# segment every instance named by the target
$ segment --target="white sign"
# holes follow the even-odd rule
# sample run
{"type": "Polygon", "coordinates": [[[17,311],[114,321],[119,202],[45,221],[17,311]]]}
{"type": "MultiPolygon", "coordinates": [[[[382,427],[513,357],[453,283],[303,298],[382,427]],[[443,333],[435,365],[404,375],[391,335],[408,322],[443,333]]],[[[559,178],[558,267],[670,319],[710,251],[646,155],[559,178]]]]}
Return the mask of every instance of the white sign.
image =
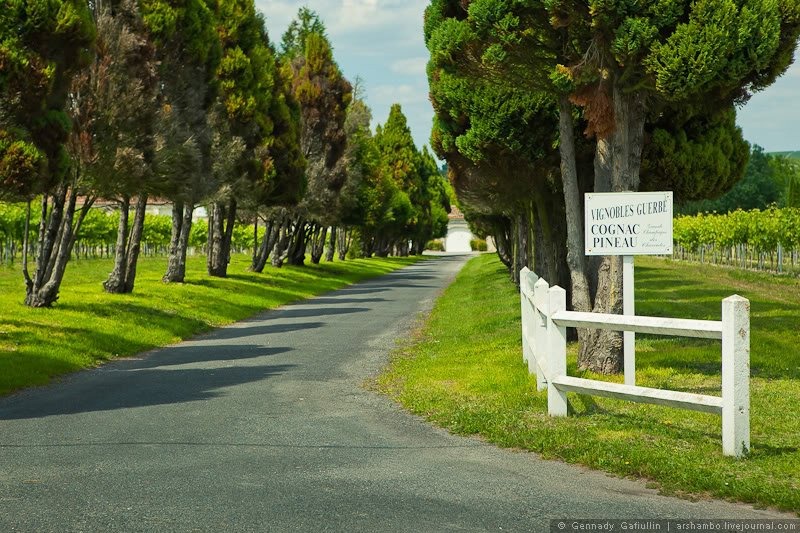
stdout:
{"type": "Polygon", "coordinates": [[[623,192],[621,193],[586,193],[585,198],[585,255],[621,255],[626,256],[671,254],[673,247],[673,192],[623,192]]]}

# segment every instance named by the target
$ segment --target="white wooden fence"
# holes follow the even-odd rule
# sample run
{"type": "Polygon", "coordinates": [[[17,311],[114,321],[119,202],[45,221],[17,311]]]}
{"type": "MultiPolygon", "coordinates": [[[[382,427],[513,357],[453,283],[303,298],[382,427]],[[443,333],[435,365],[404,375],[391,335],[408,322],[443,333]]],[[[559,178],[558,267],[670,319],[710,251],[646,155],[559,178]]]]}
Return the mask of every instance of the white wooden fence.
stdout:
{"type": "Polygon", "coordinates": [[[524,267],[520,277],[523,357],[531,373],[536,373],[538,390],[548,389],[548,411],[551,416],[567,416],[567,391],[718,414],[722,416],[723,455],[743,457],[750,449],[749,407],[750,303],[746,298],[735,295],[722,300],[722,321],[716,321],[566,311],[566,290],[557,286],[550,287],[548,283],[524,267]],[[574,327],[713,339],[722,340],[722,397],[658,389],[571,377],[566,374],[566,327],[574,327]]]}

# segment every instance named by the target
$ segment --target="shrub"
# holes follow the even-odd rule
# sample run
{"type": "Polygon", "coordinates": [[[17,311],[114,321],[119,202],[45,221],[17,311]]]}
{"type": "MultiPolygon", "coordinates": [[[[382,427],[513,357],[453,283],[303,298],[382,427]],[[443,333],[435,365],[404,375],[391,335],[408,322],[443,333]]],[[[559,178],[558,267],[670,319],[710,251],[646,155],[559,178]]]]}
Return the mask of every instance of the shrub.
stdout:
{"type": "Polygon", "coordinates": [[[473,251],[478,251],[483,252],[487,251],[487,242],[483,239],[474,239],[470,241],[470,246],[473,251]]]}
{"type": "Polygon", "coordinates": [[[431,240],[426,244],[425,249],[431,251],[444,251],[444,243],[440,240],[431,240]]]}

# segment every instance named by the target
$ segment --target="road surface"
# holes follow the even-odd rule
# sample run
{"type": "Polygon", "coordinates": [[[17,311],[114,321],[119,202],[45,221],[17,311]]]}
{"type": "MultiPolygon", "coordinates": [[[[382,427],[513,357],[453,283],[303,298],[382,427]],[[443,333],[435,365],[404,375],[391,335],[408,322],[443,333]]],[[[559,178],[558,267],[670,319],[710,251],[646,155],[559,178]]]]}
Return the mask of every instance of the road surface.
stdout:
{"type": "Polygon", "coordinates": [[[564,463],[540,460],[532,454],[502,450],[474,439],[452,436],[402,411],[388,399],[363,388],[364,380],[380,371],[397,339],[403,337],[465,262],[466,257],[441,257],[389,275],[273,311],[180,344],[72,376],[59,383],[0,399],[0,531],[176,532],[181,531],[549,531],[551,518],[665,518],[669,517],[734,518],[774,516],[767,512],[722,502],[692,502],[660,496],[640,482],[618,479],[564,463]]]}

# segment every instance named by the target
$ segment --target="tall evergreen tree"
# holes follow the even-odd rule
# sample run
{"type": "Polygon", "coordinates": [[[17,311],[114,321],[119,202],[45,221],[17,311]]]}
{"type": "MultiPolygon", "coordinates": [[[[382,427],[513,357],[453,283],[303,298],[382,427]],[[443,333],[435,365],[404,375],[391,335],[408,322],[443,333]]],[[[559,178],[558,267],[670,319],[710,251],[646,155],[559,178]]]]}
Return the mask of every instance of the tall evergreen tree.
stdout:
{"type": "Polygon", "coordinates": [[[178,2],[163,0],[140,0],[144,22],[156,46],[156,58],[159,63],[161,113],[157,140],[162,156],[159,172],[163,186],[159,192],[173,201],[173,222],[167,269],[163,277],[164,282],[181,282],[185,279],[186,258],[193,213],[196,205],[213,191],[213,151],[216,143],[217,151],[222,150],[223,138],[214,139],[214,128],[209,122],[217,100],[218,86],[215,74],[221,58],[221,47],[214,13],[205,0],[182,0],[178,2]]]}
{"type": "Polygon", "coordinates": [[[418,164],[419,156],[404,114],[399,104],[392,104],[386,123],[377,127],[374,139],[380,158],[380,172],[385,181],[384,185],[389,203],[382,225],[372,239],[371,247],[373,252],[380,256],[386,256],[396,250],[402,255],[408,255],[408,239],[416,219],[417,213],[411,199],[423,186],[418,164]]]}
{"type": "Polygon", "coordinates": [[[224,277],[227,272],[238,202],[257,203],[258,191],[268,188],[277,173],[274,161],[273,139],[276,117],[271,116],[276,106],[272,100],[276,95],[276,85],[280,84],[274,52],[270,45],[262,17],[256,13],[254,0],[235,0],[230,2],[219,2],[216,7],[217,30],[223,47],[222,59],[216,71],[220,86],[220,98],[225,108],[225,118],[230,122],[230,133],[242,139],[244,150],[227,175],[223,176],[209,206],[208,259],[208,271],[211,275],[224,277]]]}
{"type": "MultiPolygon", "coordinates": [[[[106,291],[113,293],[131,293],[134,287],[148,195],[155,186],[155,127],[158,110],[157,101],[158,79],[155,62],[155,50],[146,33],[137,3],[131,0],[94,5],[98,36],[95,57],[91,64],[78,75],[73,83],[70,109],[73,121],[71,149],[74,164],[79,164],[93,195],[118,201],[120,213],[113,270],[103,284],[106,291]],[[131,222],[129,211],[135,199],[134,216],[131,222]]],[[[85,201],[84,208],[91,202],[85,201]]]]}
{"type": "MultiPolygon", "coordinates": [[[[364,99],[363,82],[357,77],[353,87],[351,103],[348,107],[344,127],[346,138],[346,144],[343,160],[345,167],[345,181],[335,198],[335,204],[329,213],[333,223],[327,247],[326,260],[332,262],[337,251],[340,260],[344,260],[349,250],[355,226],[360,226],[364,220],[364,207],[361,202],[369,177],[377,171],[378,157],[376,152],[370,127],[372,114],[364,99]]],[[[316,253],[320,252],[318,241],[316,253]]]]}
{"type": "Polygon", "coordinates": [[[71,242],[73,226],[67,197],[73,189],[70,172],[70,159],[66,148],[71,123],[65,111],[72,77],[76,70],[88,62],[94,38],[94,26],[87,4],[78,0],[8,0],[0,13],[0,166],[0,196],[31,200],[36,194],[42,194],[36,269],[33,276],[29,274],[27,260],[28,244],[26,227],[23,254],[23,273],[26,284],[26,304],[33,307],[49,307],[57,300],[59,288],[68,257],[68,247],[61,244],[71,242]]]}
{"type": "MultiPolygon", "coordinates": [[[[570,270],[573,309],[614,312],[622,301],[613,287],[619,287],[619,261],[608,257],[596,265],[583,258],[581,193],[587,185],[597,191],[638,189],[642,149],[648,139],[644,124],[666,115],[683,116],[679,123],[694,126],[705,121],[731,140],[735,148],[727,150],[740,174],[744,143],[732,122],[713,117],[749,92],[766,85],[787,66],[797,35],[797,11],[786,1],[770,12],[766,2],[722,2],[622,4],[602,1],[579,4],[573,2],[509,3],[498,0],[475,0],[467,6],[452,0],[434,0],[425,26],[430,40],[440,43],[439,57],[464,56],[469,74],[511,84],[524,90],[549,92],[558,102],[561,170],[567,220],[567,260],[570,270]],[[587,123],[586,132],[596,140],[593,180],[579,179],[580,159],[576,140],[573,104],[578,104],[587,123]],[[695,53],[703,50],[698,76],[687,76],[683,88],[678,83],[695,53]],[[762,30],[752,23],[756,13],[763,13],[766,24],[762,30]],[[705,119],[691,121],[690,116],[707,114],[705,119]],[[429,28],[448,27],[446,34],[429,28]]],[[[580,366],[601,371],[614,371],[619,368],[619,339],[615,336],[583,337],[580,366]]],[[[681,135],[675,128],[662,129],[651,156],[670,147],[663,134],[681,135]]],[[[681,192],[698,193],[704,187],[681,187],[681,192]]],[[[693,134],[693,142],[703,141],[703,135],[693,134]]]]}
{"type": "Polygon", "coordinates": [[[347,140],[344,126],[346,111],[352,96],[352,87],[342,74],[333,57],[333,51],[324,32],[324,26],[315,13],[303,7],[284,36],[282,54],[283,67],[291,76],[292,95],[300,107],[300,139],[303,156],[306,162],[306,193],[300,205],[286,218],[278,244],[285,247],[278,253],[273,253],[273,265],[280,265],[287,258],[293,264],[303,264],[309,239],[316,242],[314,258],[318,262],[328,226],[336,222],[328,218],[346,178],[346,163],[343,158],[347,140]]]}

